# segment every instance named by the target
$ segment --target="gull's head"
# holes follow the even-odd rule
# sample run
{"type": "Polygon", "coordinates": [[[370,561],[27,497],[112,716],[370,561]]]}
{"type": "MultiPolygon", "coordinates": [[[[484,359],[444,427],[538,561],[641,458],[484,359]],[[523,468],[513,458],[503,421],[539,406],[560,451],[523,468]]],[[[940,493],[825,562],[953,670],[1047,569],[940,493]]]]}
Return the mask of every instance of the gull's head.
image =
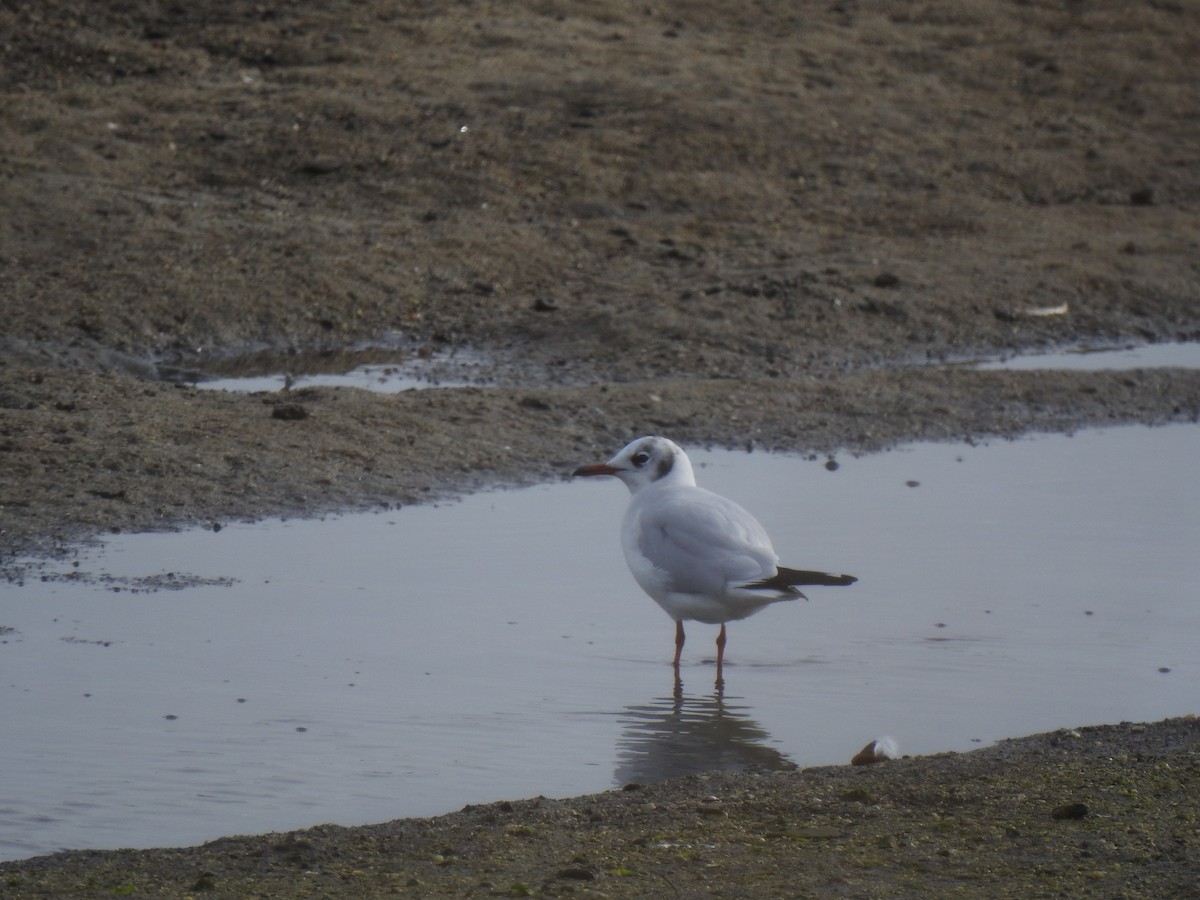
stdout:
{"type": "Polygon", "coordinates": [[[612,475],[620,479],[633,493],[652,484],[695,485],[695,480],[691,464],[687,456],[679,446],[667,438],[655,436],[640,437],[631,442],[607,462],[582,466],[573,472],[574,476],[612,475]]]}

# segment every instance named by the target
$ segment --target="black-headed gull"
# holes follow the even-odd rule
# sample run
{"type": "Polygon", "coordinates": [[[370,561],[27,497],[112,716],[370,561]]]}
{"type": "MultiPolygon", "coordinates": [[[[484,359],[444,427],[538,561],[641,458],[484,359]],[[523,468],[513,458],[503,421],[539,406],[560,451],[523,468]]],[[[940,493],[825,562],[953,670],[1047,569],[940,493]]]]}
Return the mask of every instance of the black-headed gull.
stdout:
{"type": "Polygon", "coordinates": [[[680,447],[665,437],[649,436],[634,440],[607,462],[582,466],[574,471],[575,476],[613,475],[625,483],[632,495],[622,524],[622,543],[627,563],[636,581],[676,622],[674,666],[677,672],[685,639],[683,624],[684,619],[722,626],[717,637],[717,680],[721,680],[727,621],[744,619],[776,601],[804,598],[799,585],[852,585],[855,576],[782,568],[765,529],[747,510],[732,501],[696,485],[691,461],[680,447]]]}

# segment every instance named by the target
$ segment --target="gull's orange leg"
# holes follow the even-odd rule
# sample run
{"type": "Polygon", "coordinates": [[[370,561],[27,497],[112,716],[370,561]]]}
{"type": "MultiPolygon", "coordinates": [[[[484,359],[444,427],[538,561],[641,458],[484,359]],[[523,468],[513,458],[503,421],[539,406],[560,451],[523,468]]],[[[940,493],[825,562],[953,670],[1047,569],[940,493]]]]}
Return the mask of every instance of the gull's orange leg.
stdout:
{"type": "Polygon", "coordinates": [[[716,641],[717,653],[717,668],[716,683],[718,687],[723,686],[723,657],[727,639],[725,623],[723,623],[720,628],[716,641]]]}

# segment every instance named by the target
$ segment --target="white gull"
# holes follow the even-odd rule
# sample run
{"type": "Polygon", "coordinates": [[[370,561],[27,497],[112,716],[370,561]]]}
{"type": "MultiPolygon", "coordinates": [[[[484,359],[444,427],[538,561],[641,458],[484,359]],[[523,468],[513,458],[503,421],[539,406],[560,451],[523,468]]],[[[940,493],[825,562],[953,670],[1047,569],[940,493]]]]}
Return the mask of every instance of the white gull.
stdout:
{"type": "Polygon", "coordinates": [[[640,586],[676,623],[674,666],[677,674],[685,639],[683,620],[721,625],[717,640],[717,681],[721,684],[727,622],[745,618],[775,602],[805,597],[797,587],[813,585],[837,586],[855,583],[854,576],[781,567],[765,528],[747,511],[733,501],[697,486],[690,460],[680,447],[665,437],[649,436],[634,440],[607,462],[582,466],[574,471],[575,476],[613,475],[628,487],[632,496],[622,524],[622,544],[629,569],[640,586]]]}

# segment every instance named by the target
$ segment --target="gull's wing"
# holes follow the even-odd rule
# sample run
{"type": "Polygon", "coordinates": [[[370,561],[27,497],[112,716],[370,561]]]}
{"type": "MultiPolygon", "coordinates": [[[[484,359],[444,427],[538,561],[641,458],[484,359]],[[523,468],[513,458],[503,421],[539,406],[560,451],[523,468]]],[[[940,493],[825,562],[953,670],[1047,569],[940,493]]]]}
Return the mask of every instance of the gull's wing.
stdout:
{"type": "Polygon", "coordinates": [[[771,577],[775,572],[776,556],[765,530],[748,512],[734,502],[704,489],[691,487],[672,491],[657,492],[632,511],[633,543],[639,553],[655,570],[656,580],[669,591],[718,595],[729,586],[771,577]]]}

